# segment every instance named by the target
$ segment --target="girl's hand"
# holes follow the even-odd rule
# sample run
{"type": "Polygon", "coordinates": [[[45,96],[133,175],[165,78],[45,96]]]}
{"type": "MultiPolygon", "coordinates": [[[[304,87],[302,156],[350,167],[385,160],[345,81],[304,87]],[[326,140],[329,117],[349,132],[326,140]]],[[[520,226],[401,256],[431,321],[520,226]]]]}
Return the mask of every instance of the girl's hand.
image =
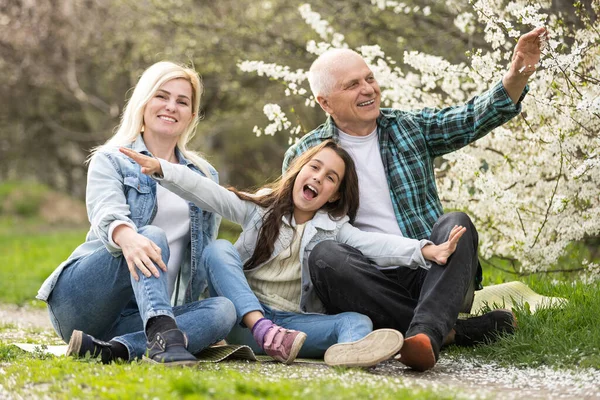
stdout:
{"type": "Polygon", "coordinates": [[[156,265],[166,273],[167,267],[162,260],[160,247],[146,237],[136,232],[127,225],[121,225],[116,227],[113,233],[113,241],[120,246],[124,257],[127,263],[129,271],[135,280],[139,282],[138,270],[148,278],[152,276],[159,277],[159,272],[156,265]]]}
{"type": "Polygon", "coordinates": [[[427,245],[421,249],[423,255],[425,259],[432,261],[440,265],[445,265],[448,259],[455,251],[459,240],[466,231],[466,227],[459,226],[455,225],[449,235],[449,240],[439,245],[427,245]]]}
{"type": "Polygon", "coordinates": [[[139,153],[128,148],[120,147],[119,151],[131,158],[141,166],[141,173],[148,175],[152,175],[156,174],[159,176],[163,175],[162,169],[160,163],[157,159],[139,153]]]}

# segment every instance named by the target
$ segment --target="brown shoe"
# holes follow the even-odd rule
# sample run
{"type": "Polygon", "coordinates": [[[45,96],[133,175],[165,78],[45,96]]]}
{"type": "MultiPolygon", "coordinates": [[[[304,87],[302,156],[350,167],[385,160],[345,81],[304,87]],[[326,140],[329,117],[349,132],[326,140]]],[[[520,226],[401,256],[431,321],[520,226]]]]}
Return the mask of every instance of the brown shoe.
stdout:
{"type": "Polygon", "coordinates": [[[405,339],[404,344],[400,351],[401,358],[398,360],[405,365],[415,370],[422,372],[430,369],[434,367],[436,363],[436,357],[429,336],[423,333],[420,333],[405,339]]]}

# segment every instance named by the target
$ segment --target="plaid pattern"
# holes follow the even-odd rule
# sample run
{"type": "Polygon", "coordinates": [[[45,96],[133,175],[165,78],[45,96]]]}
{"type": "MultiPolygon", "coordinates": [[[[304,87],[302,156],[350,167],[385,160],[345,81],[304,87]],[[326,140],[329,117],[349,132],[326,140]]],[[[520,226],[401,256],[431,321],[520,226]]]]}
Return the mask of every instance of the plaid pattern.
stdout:
{"type": "MultiPolygon", "coordinates": [[[[435,158],[459,149],[480,138],[517,115],[521,112],[521,102],[528,90],[527,86],[515,106],[500,81],[493,88],[462,105],[438,109],[427,108],[414,112],[407,112],[393,109],[382,109],[377,121],[379,145],[397,221],[402,232],[406,237],[417,239],[425,239],[429,237],[436,221],[443,213],[443,208],[438,195],[435,179],[433,162],[435,158]]],[[[330,116],[325,123],[303,137],[285,153],[282,171],[286,171],[293,159],[308,149],[327,139],[338,140],[337,127],[330,116]]]]}

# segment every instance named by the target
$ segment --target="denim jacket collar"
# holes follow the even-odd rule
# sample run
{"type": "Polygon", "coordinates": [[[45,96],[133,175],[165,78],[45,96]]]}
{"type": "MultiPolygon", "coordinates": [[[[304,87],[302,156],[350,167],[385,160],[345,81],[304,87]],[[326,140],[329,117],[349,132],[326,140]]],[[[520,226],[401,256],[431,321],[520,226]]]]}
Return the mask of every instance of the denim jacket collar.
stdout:
{"type": "MultiPolygon", "coordinates": [[[[143,135],[140,134],[132,144],[132,150],[150,156],[154,156],[147,148],[143,139],[143,135]]],[[[192,162],[185,158],[183,154],[176,145],[175,151],[178,161],[179,159],[179,164],[188,166],[199,172],[199,171],[192,162]]]]}

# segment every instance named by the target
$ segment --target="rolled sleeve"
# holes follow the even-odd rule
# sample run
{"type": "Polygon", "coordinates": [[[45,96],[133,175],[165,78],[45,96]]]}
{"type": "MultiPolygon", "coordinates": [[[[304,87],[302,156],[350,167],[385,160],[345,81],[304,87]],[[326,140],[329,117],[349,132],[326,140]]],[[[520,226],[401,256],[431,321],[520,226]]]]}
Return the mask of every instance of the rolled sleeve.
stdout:
{"type": "Polygon", "coordinates": [[[113,237],[113,233],[115,229],[119,226],[124,225],[126,225],[133,229],[133,230],[137,232],[137,227],[133,224],[129,222],[120,220],[116,220],[111,223],[109,227],[108,233],[108,237],[109,243],[114,249],[119,250],[122,248],[119,245],[114,242],[113,237]]]}
{"type": "Polygon", "coordinates": [[[134,223],[129,217],[131,215],[129,206],[126,199],[124,191],[124,179],[122,175],[119,171],[115,162],[111,160],[109,154],[98,153],[93,157],[88,170],[88,174],[86,194],[86,205],[92,231],[101,241],[110,253],[113,255],[121,251],[119,247],[115,247],[109,235],[110,229],[114,222],[121,221],[136,227],[134,223]]]}

